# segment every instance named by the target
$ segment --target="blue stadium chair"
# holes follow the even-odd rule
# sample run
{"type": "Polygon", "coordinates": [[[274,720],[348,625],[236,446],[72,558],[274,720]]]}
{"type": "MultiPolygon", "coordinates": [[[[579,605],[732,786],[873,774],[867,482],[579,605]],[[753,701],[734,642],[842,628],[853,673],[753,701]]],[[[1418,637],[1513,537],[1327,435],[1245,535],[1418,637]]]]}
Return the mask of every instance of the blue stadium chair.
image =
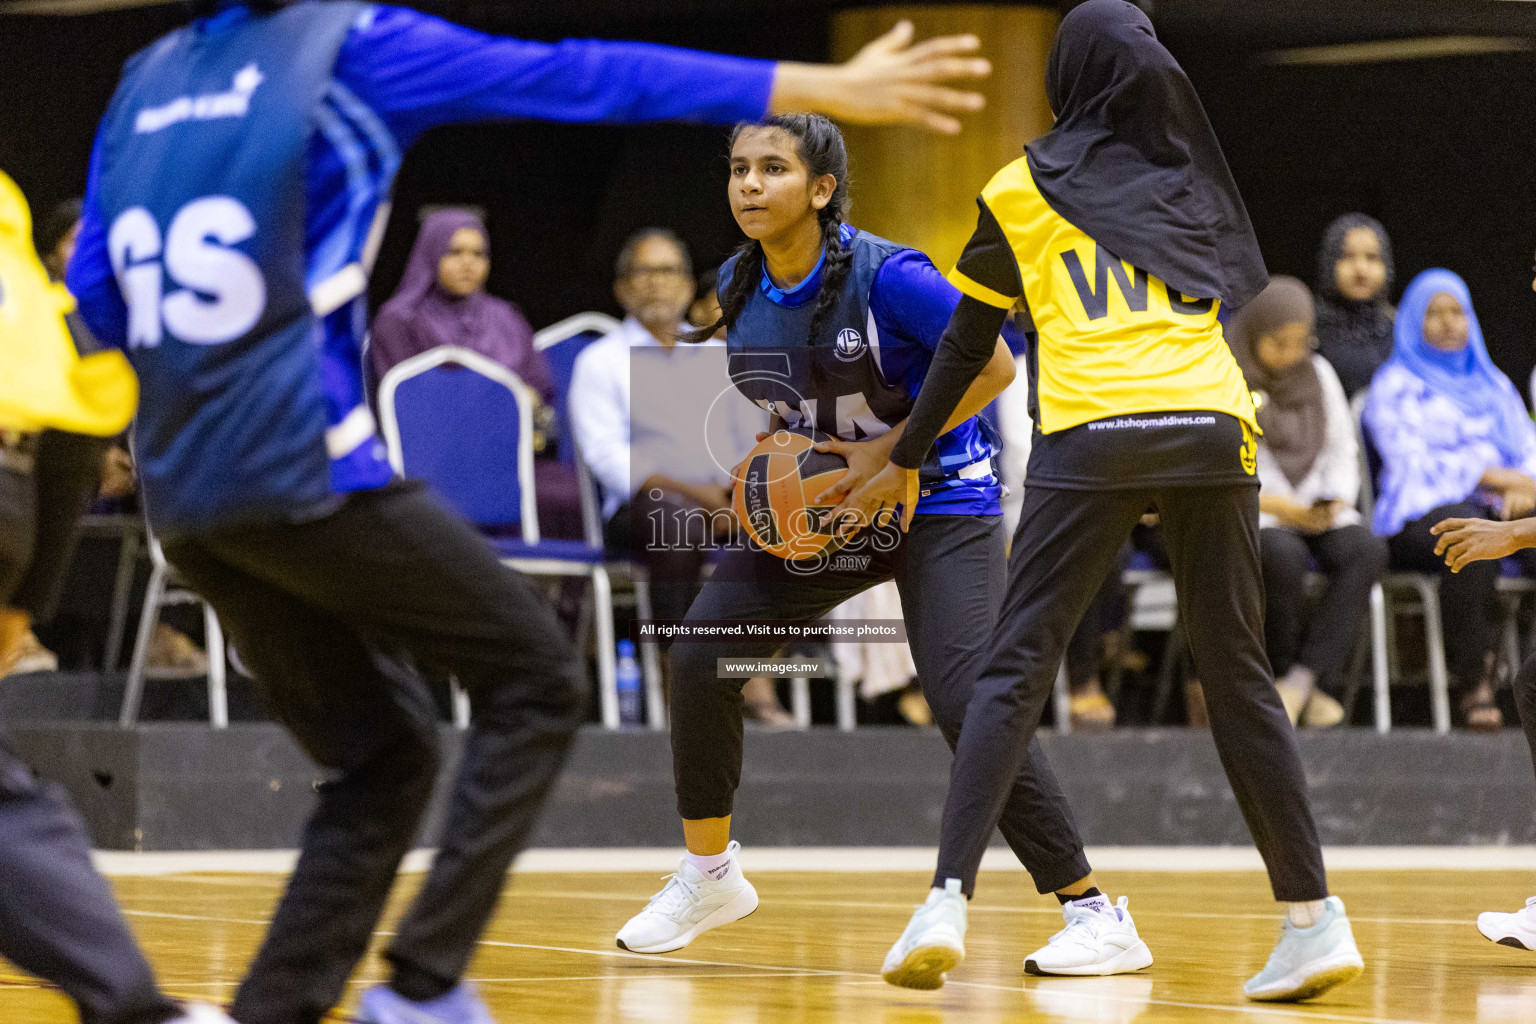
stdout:
{"type": "Polygon", "coordinates": [[[569,427],[568,396],[576,359],[586,346],[611,334],[620,326],[619,321],[602,313],[588,312],[574,315],[536,332],[534,336],[534,350],[543,353],[555,386],[556,431],[559,439],[559,458],[566,463],[574,466],[579,461],[569,427]]]}
{"type": "MultiPolygon", "coordinates": [[[[535,333],[535,349],[544,354],[555,386],[556,433],[559,456],[562,461],[575,467],[580,485],[584,534],[589,544],[603,548],[603,531],[598,487],[580,452],[568,422],[569,394],[576,359],[586,346],[611,334],[619,328],[619,321],[600,313],[587,312],[574,315],[535,333]]],[[[663,729],[667,726],[666,707],[662,684],[659,649],[653,641],[642,641],[638,644],[645,687],[648,724],[654,729],[663,729]]],[[[609,561],[604,565],[613,585],[616,599],[627,597],[634,606],[637,618],[652,619],[648,585],[642,571],[627,561],[609,561]]]]}
{"type": "Polygon", "coordinates": [[[597,609],[596,626],[601,719],[605,727],[616,728],[619,723],[616,686],[611,587],[600,542],[541,538],[535,493],[532,414],[535,396],[514,373],[477,352],[445,345],[414,356],[391,369],[381,382],[378,397],[381,427],[394,471],[429,484],[456,510],[485,532],[505,564],[530,575],[555,577],[582,576],[590,580],[597,609]]]}

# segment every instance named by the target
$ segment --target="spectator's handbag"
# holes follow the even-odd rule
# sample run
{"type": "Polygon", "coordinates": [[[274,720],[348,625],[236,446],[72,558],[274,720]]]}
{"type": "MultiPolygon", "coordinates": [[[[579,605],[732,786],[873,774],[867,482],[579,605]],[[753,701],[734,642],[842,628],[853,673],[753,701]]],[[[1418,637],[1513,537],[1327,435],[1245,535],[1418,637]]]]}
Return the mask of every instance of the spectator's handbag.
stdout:
{"type": "Polygon", "coordinates": [[[99,436],[111,436],[124,430],[135,412],[139,383],[122,352],[111,350],[80,357],[63,317],[76,305],[64,286],[50,282],[32,246],[30,211],[21,191],[7,175],[0,171],[0,429],[21,433],[51,428],[99,436]]]}

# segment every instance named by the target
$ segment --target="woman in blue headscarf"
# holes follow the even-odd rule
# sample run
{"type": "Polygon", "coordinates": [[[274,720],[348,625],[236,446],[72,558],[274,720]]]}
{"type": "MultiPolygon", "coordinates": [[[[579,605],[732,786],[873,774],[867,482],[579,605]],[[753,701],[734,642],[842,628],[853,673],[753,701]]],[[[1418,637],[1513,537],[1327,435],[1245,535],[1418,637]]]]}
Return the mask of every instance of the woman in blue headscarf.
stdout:
{"type": "Polygon", "coordinates": [[[1382,460],[1373,530],[1387,539],[1395,569],[1442,574],[1441,592],[1448,666],[1465,693],[1462,703],[1469,729],[1498,729],[1503,718],[1492,702],[1490,668],[1497,637],[1497,561],[1475,562],[1453,575],[1436,555],[1431,526],[1445,518],[1522,518],[1536,511],[1536,430],[1512,382],[1490,361],[1465,281],[1449,270],[1430,269],[1417,276],[1403,295],[1394,327],[1394,353],[1373,378],[1363,420],[1382,460]]]}

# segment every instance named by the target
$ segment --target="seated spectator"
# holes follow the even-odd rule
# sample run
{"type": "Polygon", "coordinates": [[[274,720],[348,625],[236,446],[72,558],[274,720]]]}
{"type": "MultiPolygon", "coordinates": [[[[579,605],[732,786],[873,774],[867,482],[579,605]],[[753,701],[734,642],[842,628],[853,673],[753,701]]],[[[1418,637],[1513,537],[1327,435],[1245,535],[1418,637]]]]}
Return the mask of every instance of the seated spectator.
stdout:
{"type": "Polygon", "coordinates": [[[1387,571],[1387,545],[1363,526],[1356,506],[1359,498],[1359,451],[1354,422],[1342,385],[1328,361],[1313,352],[1315,319],[1312,296],[1302,281],[1277,275],[1266,289],[1239,312],[1226,334],[1249,385],[1259,399],[1258,420],[1263,433],[1258,446],[1257,473],[1260,483],[1260,546],[1266,592],[1266,645],[1282,698],[1291,721],[1306,727],[1331,727],[1343,720],[1343,709],[1318,683],[1337,679],[1352,651],[1368,606],[1371,588],[1387,571]],[[1305,580],[1314,560],[1328,581],[1317,609],[1308,615],[1305,580]]]}
{"type": "Polygon", "coordinates": [[[1111,658],[1123,658],[1122,631],[1128,613],[1131,594],[1124,582],[1124,574],[1129,562],[1130,550],[1128,545],[1122,549],[1091,604],[1085,612],[1068,644],[1064,660],[1070,692],[1069,712],[1071,728],[1075,731],[1096,731],[1112,729],[1117,722],[1117,711],[1101,681],[1102,670],[1111,658]]]}
{"type": "Polygon", "coordinates": [[[369,359],[379,381],[390,368],[413,356],[444,345],[470,349],[513,371],[545,404],[553,400],[553,384],[545,359],[534,349],[532,329],[517,307],[484,291],[490,267],[488,234],[479,217],[466,210],[444,209],[426,216],[414,243],[404,275],[393,296],[382,306],[370,330],[369,359]]]}
{"type": "Polygon", "coordinates": [[[573,428],[581,453],[602,488],[607,545],[615,555],[633,558],[648,570],[654,615],[661,620],[685,617],[713,541],[733,533],[734,519],[730,509],[730,470],[750,449],[767,423],[767,414],[747,401],[729,384],[723,343],[679,345],[685,314],[694,298],[694,282],[687,248],[672,232],[652,227],[628,238],[617,259],[614,293],[627,315],[618,331],[584,348],[574,365],[570,408],[573,428]]]}
{"type": "Polygon", "coordinates": [[[421,226],[399,287],[378,313],[371,327],[367,357],[376,385],[391,368],[408,358],[441,346],[458,346],[482,354],[516,374],[533,392],[539,404],[535,410],[536,444],[542,457],[535,461],[535,487],[543,537],[580,538],[581,534],[579,487],[573,470],[554,458],[554,449],[544,450],[543,439],[553,427],[554,382],[544,356],[534,348],[533,330],[516,306],[484,291],[490,268],[488,234],[478,215],[462,209],[444,209],[428,215],[421,226]]]}
{"type": "MultiPolygon", "coordinates": [[[[82,560],[98,571],[83,570],[76,552],[75,523],[91,497],[111,501],[129,497],[135,489],[132,460],[125,437],[112,442],[53,430],[42,432],[36,440],[38,502],[52,511],[38,519],[35,577],[49,579],[51,589],[31,602],[51,614],[33,616],[53,644],[80,634],[69,621],[83,591],[98,601],[111,592],[113,564],[89,558],[82,560]],[[99,478],[100,491],[92,494],[99,478]]],[[[79,197],[59,202],[34,227],[34,243],[50,279],[60,281],[73,254],[83,204],[79,197]]],[[[150,678],[187,678],[207,674],[207,655],[188,637],[163,621],[154,631],[145,670],[150,678]]],[[[29,629],[23,636],[19,653],[8,670],[15,674],[59,669],[60,658],[29,629]]],[[[65,318],[82,354],[99,346],[81,320],[72,314],[65,318]]],[[[96,628],[93,643],[74,643],[74,647],[105,645],[104,629],[96,628]]]]}
{"type": "MultiPolygon", "coordinates": [[[[830,643],[831,653],[836,662],[839,679],[856,682],[858,696],[862,701],[873,702],[889,693],[900,693],[896,699],[896,713],[909,725],[924,727],[932,724],[932,714],[917,677],[917,669],[908,643],[868,642],[839,640],[830,643]]],[[[903,619],[903,614],[899,589],[894,580],[888,580],[858,594],[839,605],[825,617],[830,621],[847,620],[903,619]]]]}
{"type": "Polygon", "coordinates": [[[1465,282],[1449,270],[1433,269],[1419,274],[1405,292],[1396,318],[1394,354],[1375,375],[1364,410],[1365,425],[1382,461],[1374,523],[1376,535],[1387,537],[1393,566],[1399,569],[1439,575],[1448,666],[1463,694],[1461,706],[1468,728],[1492,730],[1502,727],[1502,715],[1493,702],[1491,676],[1498,629],[1496,586],[1500,568],[1496,561],[1475,562],[1452,574],[1434,552],[1436,541],[1429,527],[1446,518],[1522,518],[1536,510],[1536,430],[1514,386],[1489,358],[1465,282]]]}
{"type": "Polygon", "coordinates": [[[1394,272],[1391,244],[1384,227],[1377,220],[1358,212],[1339,217],[1327,228],[1319,254],[1317,306],[1318,352],[1330,363],[1350,399],[1369,385],[1373,374],[1393,352],[1393,311],[1388,299],[1394,272]]]}

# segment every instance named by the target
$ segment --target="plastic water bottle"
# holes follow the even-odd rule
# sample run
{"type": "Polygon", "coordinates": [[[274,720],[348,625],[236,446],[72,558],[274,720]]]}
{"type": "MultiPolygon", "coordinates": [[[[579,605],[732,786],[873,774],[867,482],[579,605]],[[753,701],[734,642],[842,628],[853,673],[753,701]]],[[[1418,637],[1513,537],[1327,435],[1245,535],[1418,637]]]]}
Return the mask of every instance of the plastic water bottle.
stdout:
{"type": "Polygon", "coordinates": [[[637,725],[641,723],[641,673],[636,657],[635,644],[630,640],[624,639],[617,642],[616,685],[619,715],[621,723],[627,725],[637,725]]]}

